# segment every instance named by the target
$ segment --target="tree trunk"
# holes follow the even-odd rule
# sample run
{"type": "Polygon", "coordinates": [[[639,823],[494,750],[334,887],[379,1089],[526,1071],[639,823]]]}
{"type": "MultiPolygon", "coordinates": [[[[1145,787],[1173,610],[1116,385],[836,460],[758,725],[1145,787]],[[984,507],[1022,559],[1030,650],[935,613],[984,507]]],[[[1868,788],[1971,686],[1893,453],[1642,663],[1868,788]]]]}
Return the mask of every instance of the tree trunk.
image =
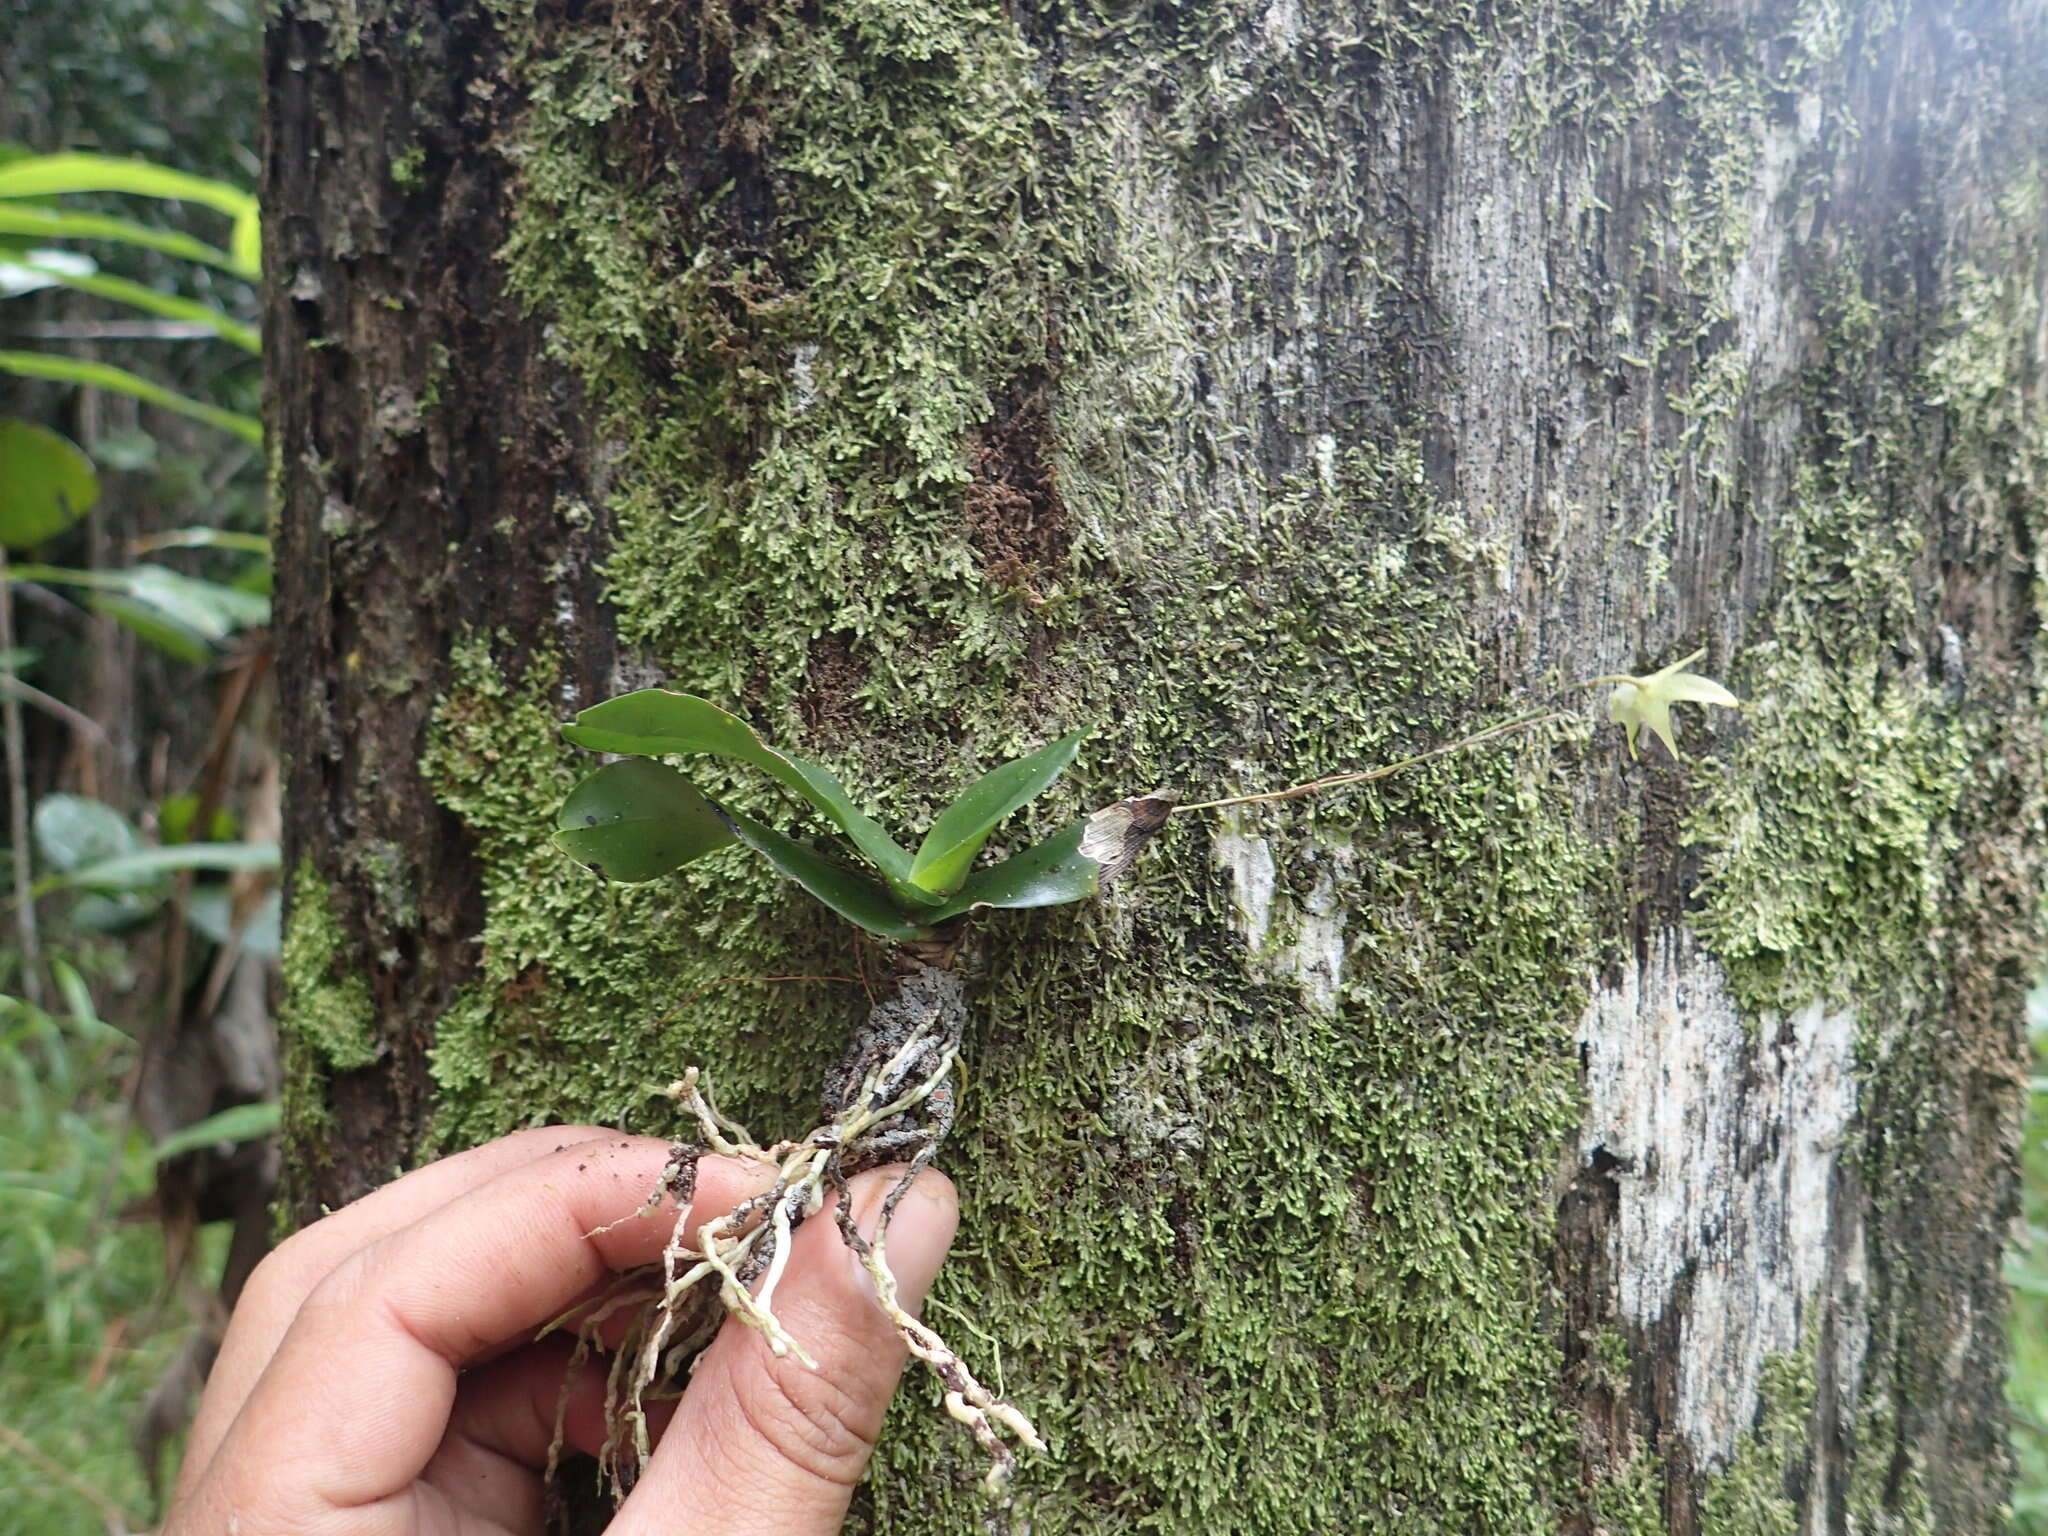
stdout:
{"type": "Polygon", "coordinates": [[[675,1129],[663,1084],[699,1063],[740,1120],[794,1135],[864,1003],[853,933],[735,854],[650,886],[603,889],[549,847],[553,807],[589,759],[554,731],[574,710],[655,680],[741,709],[907,833],[991,763],[1087,724],[1082,763],[1029,819],[1038,829],[1162,783],[1200,800],[1393,761],[1555,700],[1570,719],[1322,798],[1178,818],[1101,902],[987,919],[971,933],[969,1069],[948,1164],[966,1217],[934,1314],[1051,1439],[1003,1515],[982,1503],[978,1452],[911,1386],[895,1409],[854,1523],[878,1531],[1993,1532],[2007,1487],[2000,1248],[2013,1213],[2023,985],[2033,970],[2044,768],[2037,693],[2048,372],[2042,265],[2048,23],[2034,4],[1323,7],[1279,0],[1139,6],[928,0],[420,7],[285,0],[269,24],[266,205],[292,884],[287,1089],[296,1214],[343,1203],[428,1155],[550,1118],[675,1129]],[[1700,646],[1746,708],[1680,711],[1682,762],[1648,739],[1635,761],[1581,679],[1653,670],[1700,646]]]}

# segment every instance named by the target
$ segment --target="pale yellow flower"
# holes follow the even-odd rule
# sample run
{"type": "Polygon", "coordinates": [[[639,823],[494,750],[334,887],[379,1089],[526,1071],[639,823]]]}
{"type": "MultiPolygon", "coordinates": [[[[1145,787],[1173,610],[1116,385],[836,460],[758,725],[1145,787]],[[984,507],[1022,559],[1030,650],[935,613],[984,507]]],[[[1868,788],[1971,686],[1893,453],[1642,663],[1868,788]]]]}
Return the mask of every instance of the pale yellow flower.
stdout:
{"type": "Polygon", "coordinates": [[[1615,675],[1598,678],[1595,682],[1615,685],[1608,702],[1609,719],[1625,728],[1631,757],[1638,757],[1638,735],[1646,725],[1676,759],[1681,756],[1676,745],[1670,711],[1673,704],[1684,701],[1739,709],[1740,701],[1719,682],[1683,670],[1706,654],[1703,648],[1647,677],[1615,675]]]}

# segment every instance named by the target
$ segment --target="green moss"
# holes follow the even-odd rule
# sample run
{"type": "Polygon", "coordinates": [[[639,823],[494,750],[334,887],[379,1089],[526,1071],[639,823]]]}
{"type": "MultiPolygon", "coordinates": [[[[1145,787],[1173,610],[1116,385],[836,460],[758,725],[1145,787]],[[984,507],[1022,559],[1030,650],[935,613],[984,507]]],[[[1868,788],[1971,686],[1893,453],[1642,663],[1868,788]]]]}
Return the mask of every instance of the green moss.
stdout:
{"type": "MultiPolygon", "coordinates": [[[[1264,815],[1244,829],[1272,840],[1280,881],[1273,931],[1291,943],[1328,880],[1344,918],[1345,974],[1331,1007],[1312,1006],[1292,976],[1249,981],[1228,940],[1233,898],[1202,827],[1179,824],[1110,904],[989,922],[971,954],[979,1023],[952,1171],[966,1192],[969,1222],[938,1298],[998,1340],[1009,1387],[1055,1441],[1055,1460],[1026,1474],[1021,1497],[1037,1529],[1194,1528],[1230,1515],[1241,1530],[1339,1529],[1361,1509],[1405,1510],[1418,1529],[1536,1531],[1572,1452],[1543,1318],[1549,1174],[1577,1107],[1570,1037],[1594,945],[1583,893],[1600,879],[1571,822],[1558,744],[1532,741],[1395,780],[1382,794],[1264,815]]],[[[444,1021],[435,1056],[442,1135],[463,1142],[542,1117],[592,1117],[666,1130],[673,1113],[655,1090],[692,1062],[709,1066],[723,1101],[758,1128],[805,1123],[816,1080],[863,1004],[858,989],[712,985],[722,974],[849,972],[851,942],[735,850],[655,886],[602,889],[548,847],[549,817],[579,757],[558,744],[556,670],[544,655],[513,676],[510,642],[476,637],[461,649],[428,764],[442,798],[479,837],[489,899],[481,978],[444,1021]]],[[[1427,501],[1411,446],[1351,454],[1333,489],[1298,485],[1263,510],[1258,534],[1181,556],[1117,718],[1038,825],[1157,779],[1176,755],[1218,759],[1254,707],[1297,724],[1275,751],[1277,775],[1384,757],[1477,719],[1478,658],[1458,619],[1471,570],[1427,535],[1395,543],[1372,527],[1417,521],[1427,501]],[[1322,608],[1295,601],[1311,550],[1322,608]],[[1229,676],[1203,659],[1233,653],[1229,676]]],[[[979,1518],[974,1452],[910,1393],[885,1439],[863,1517],[882,1530],[945,1529],[979,1518]]],[[[927,796],[922,784],[880,782],[870,753],[855,788],[893,821],[927,796]]],[[[943,791],[976,766],[956,760],[927,775],[943,791]]]]}
{"type": "Polygon", "coordinates": [[[1928,1000],[1938,949],[1943,880],[1956,843],[1952,820],[1985,724],[1962,713],[1920,666],[1900,666],[1900,651],[1917,631],[1914,581],[1921,540],[1916,527],[1881,513],[1869,499],[1807,472],[1777,541],[1779,596],[1765,628],[1738,656],[1729,681],[1744,699],[1746,729],[1731,752],[1702,771],[1705,784],[1687,833],[1707,850],[1697,927],[1727,968],[1733,990],[1751,1020],[1821,999],[1910,1011],[1928,1000]]]}
{"type": "Polygon", "coordinates": [[[411,189],[420,182],[425,156],[424,146],[415,143],[409,145],[390,162],[390,175],[393,183],[403,189],[411,189]]]}
{"type": "Polygon", "coordinates": [[[334,914],[328,890],[309,861],[302,861],[293,875],[289,921],[282,948],[283,1005],[279,1020],[288,1037],[309,1047],[321,1068],[341,1072],[367,1066],[377,1057],[376,1014],[365,980],[358,975],[337,971],[337,965],[352,949],[334,914]]]}
{"type": "MultiPolygon", "coordinates": [[[[286,1123],[293,1127],[302,1158],[319,1156],[331,1118],[328,1086],[335,1073],[369,1066],[377,1057],[376,1015],[367,984],[361,976],[339,968],[352,949],[334,913],[329,889],[309,860],[302,860],[294,872],[281,958],[282,996],[279,1017],[281,1102],[286,1123]]],[[[287,1185],[305,1188],[315,1171],[295,1161],[287,1170],[287,1185]]],[[[289,1235],[290,1187],[277,1207],[278,1237],[289,1235]]]]}
{"type": "Polygon", "coordinates": [[[1812,1420],[1816,1397],[1815,1363],[1809,1351],[1773,1356],[1764,1361],[1757,1419],[1728,1466],[1708,1480],[1700,1506],[1700,1536],[1798,1536],[1803,1528],[1801,1502],[1795,1494],[1795,1483],[1803,1478],[1812,1456],[1812,1420]]]}
{"type": "Polygon", "coordinates": [[[1592,1536],[1667,1536],[1669,1528],[1664,1512],[1663,1466],[1660,1459],[1644,1452],[1601,1481],[1594,1490],[1592,1536]]]}

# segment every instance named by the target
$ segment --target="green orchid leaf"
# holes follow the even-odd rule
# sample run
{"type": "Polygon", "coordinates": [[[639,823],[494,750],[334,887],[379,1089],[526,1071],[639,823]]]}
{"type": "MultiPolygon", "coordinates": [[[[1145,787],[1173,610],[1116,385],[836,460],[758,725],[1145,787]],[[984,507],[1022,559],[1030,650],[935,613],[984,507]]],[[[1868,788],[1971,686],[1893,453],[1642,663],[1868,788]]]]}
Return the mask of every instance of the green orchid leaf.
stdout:
{"type": "Polygon", "coordinates": [[[135,398],[201,421],[260,447],[262,443],[262,424],[257,418],[204,403],[116,366],[80,359],[32,352],[0,351],[0,372],[86,386],[135,398]]]}
{"type": "Polygon", "coordinates": [[[720,808],[738,838],[765,856],[783,876],[796,882],[834,912],[870,932],[901,942],[930,937],[930,928],[915,924],[897,910],[886,888],[862,874],[830,860],[813,849],[737,813],[720,808]]]}
{"type": "Polygon", "coordinates": [[[116,809],[96,799],[75,794],[55,793],[43,796],[35,806],[32,825],[35,847],[49,866],[65,873],[94,863],[131,854],[142,846],[137,832],[116,809]]]}
{"type": "Polygon", "coordinates": [[[743,721],[703,699],[662,689],[647,689],[624,695],[580,712],[574,724],[562,727],[567,740],[588,750],[644,756],[675,755],[712,755],[740,760],[763,770],[806,800],[859,848],[892,882],[908,881],[911,858],[881,826],[856,808],[835,777],[822,768],[774,749],[743,721]]]}
{"type": "Polygon", "coordinates": [[[734,841],[734,835],[709,802],[684,775],[660,763],[637,758],[604,766],[578,784],[560,807],[554,841],[567,855],[607,879],[629,884],[653,880],[734,841]]]}
{"type": "Polygon", "coordinates": [[[1044,841],[994,865],[971,873],[951,900],[929,915],[932,922],[943,922],[977,908],[1027,908],[1081,900],[1097,893],[1103,863],[1080,851],[1090,820],[1084,817],[1044,841]]]}
{"type": "Polygon", "coordinates": [[[936,894],[949,895],[962,885],[975,858],[997,825],[1046,789],[1072,761],[1086,732],[1077,731],[1026,757],[1002,765],[979,778],[935,821],[917,852],[908,877],[912,883],[936,894]]]}
{"type": "Polygon", "coordinates": [[[91,459],[65,437],[39,425],[16,419],[0,419],[0,543],[10,548],[27,548],[44,541],[67,529],[99,499],[99,483],[91,459]]]}

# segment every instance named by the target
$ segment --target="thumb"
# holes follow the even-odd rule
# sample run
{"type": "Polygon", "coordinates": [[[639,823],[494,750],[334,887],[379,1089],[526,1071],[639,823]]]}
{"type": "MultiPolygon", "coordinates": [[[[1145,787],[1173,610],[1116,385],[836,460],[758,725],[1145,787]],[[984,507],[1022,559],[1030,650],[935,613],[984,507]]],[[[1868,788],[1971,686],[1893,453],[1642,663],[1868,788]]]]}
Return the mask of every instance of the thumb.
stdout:
{"type": "MultiPolygon", "coordinates": [[[[772,1306],[786,1329],[816,1361],[816,1369],[772,1354],[760,1334],[731,1318],[698,1362],[677,1411],[638,1485],[609,1529],[612,1536],[671,1536],[678,1532],[718,1532],[722,1536],[831,1536],[841,1528],[853,1489],[864,1472],[906,1356],[900,1337],[875,1302],[872,1282],[841,1238],[830,1204],[799,1229],[772,1306]]],[[[928,1169],[898,1205],[890,1225],[886,1252],[905,1309],[915,1311],[942,1263],[957,1223],[957,1199],[950,1181],[928,1169]]],[[[849,1192],[859,1229],[871,1235],[882,1203],[902,1169],[871,1170],[850,1181],[849,1192]]]]}

